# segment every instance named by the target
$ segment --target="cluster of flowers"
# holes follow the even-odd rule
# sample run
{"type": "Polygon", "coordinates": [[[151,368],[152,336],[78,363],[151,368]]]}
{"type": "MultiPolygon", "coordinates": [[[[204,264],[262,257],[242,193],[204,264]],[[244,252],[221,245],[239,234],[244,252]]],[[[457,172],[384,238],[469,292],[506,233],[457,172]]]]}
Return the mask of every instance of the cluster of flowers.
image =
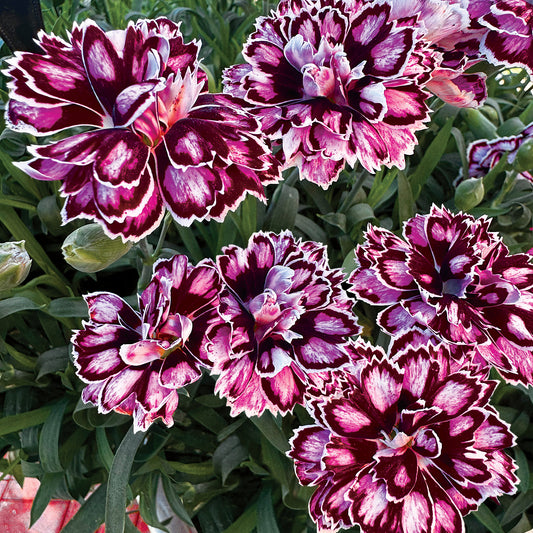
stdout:
{"type": "Polygon", "coordinates": [[[429,215],[417,215],[405,224],[403,239],[384,229],[368,228],[365,243],[355,250],[359,265],[348,279],[349,289],[360,300],[385,307],[377,321],[392,338],[388,353],[353,338],[361,331],[351,308],[355,302],[342,287],[343,271],[329,268],[325,246],[297,240],[289,233],[254,233],[245,249],[228,245],[214,261],[204,260],[194,268],[182,254],[156,263],[150,284],[139,297],[139,312],[112,293],[95,293],[87,296],[90,318],[72,338],[77,373],[86,384],[82,397],[105,413],[112,410],[133,415],[136,430],[146,430],[158,417],[171,427],[178,402],[177,389],[200,378],[203,368],[217,376],[215,391],[227,400],[233,414],[289,413],[298,404],[306,406],[315,423],[296,429],[289,454],[295,461],[297,477],[304,484],[318,487],[310,502],[310,513],[322,532],[359,524],[365,533],[381,530],[400,532],[461,532],[464,528],[462,517],[487,498],[515,491],[515,462],[502,450],[514,444],[514,436],[488,402],[497,382],[487,379],[492,365],[511,383],[533,384],[533,268],[526,254],[511,255],[499,237],[488,231],[489,221],[433,207],[429,215]]]}
{"type": "Polygon", "coordinates": [[[410,2],[387,0],[283,0],[269,16],[260,17],[242,52],[246,63],[228,68],[224,76],[225,94],[208,94],[206,76],[199,68],[199,42],[184,43],[179,26],[166,18],[137,21],[125,30],[103,31],[90,20],[74,27],[67,41],[41,32],[38,42],[43,54],[20,52],[8,61],[10,100],[5,121],[12,129],[42,136],[81,126],[87,130],[60,141],[31,148],[33,159],[18,164],[32,177],[43,180],[63,180],[61,192],[66,198],[62,213],[64,223],[79,217],[99,221],[110,235],[136,242],[159,226],[166,208],[180,224],[189,225],[196,220],[221,220],[249,194],[265,200],[264,186],[279,181],[281,169],[299,166],[300,176],[325,188],[336,180],[346,163],[353,166],[359,163],[372,173],[383,165],[403,167],[417,142],[415,134],[429,119],[428,99],[432,93],[457,106],[476,106],[486,98],[485,74],[470,71],[481,60],[533,69],[533,6],[524,0],[418,0],[410,2]],[[274,157],[268,144],[280,147],[274,157]]]}
{"type": "MultiPolygon", "coordinates": [[[[488,401],[496,384],[487,377],[492,365],[511,383],[533,384],[533,267],[525,254],[511,255],[499,237],[489,231],[489,221],[433,207],[429,215],[418,215],[405,224],[403,239],[382,228],[368,228],[365,243],[355,250],[359,265],[347,281],[354,298],[343,288],[343,271],[329,267],[325,246],[297,240],[289,233],[254,233],[246,248],[227,246],[217,258],[192,266],[184,255],[157,261],[148,287],[139,295],[137,311],[115,294],[100,291],[86,296],[90,317],[72,337],[76,370],[86,385],[81,396],[105,413],[113,410],[133,416],[135,430],[145,431],[158,419],[170,427],[179,401],[178,389],[199,379],[205,370],[217,376],[215,390],[226,399],[233,415],[284,414],[304,404],[315,423],[297,429],[290,450],[301,483],[317,487],[310,503],[310,513],[322,532],[359,524],[363,532],[435,533],[465,531],[462,517],[486,499],[516,490],[515,463],[503,452],[515,439],[488,401]],[[354,338],[361,332],[351,308],[357,299],[383,307],[377,322],[392,337],[388,353],[354,338]]],[[[206,75],[199,69],[199,43],[184,43],[179,26],[167,19],[137,21],[123,30],[104,32],[90,20],[74,27],[67,40],[41,33],[38,43],[44,53],[18,53],[9,61],[10,93],[6,122],[14,130],[45,136],[81,126],[71,137],[30,148],[34,158],[18,165],[35,179],[62,180],[63,222],[81,217],[99,222],[109,235],[136,242],[157,228],[167,208],[180,225],[208,219],[221,220],[249,194],[265,200],[264,186],[279,181],[282,170],[297,165],[301,176],[327,189],[346,164],[374,171],[383,165],[403,167],[417,141],[415,135],[429,119],[431,93],[456,106],[477,106],[486,98],[485,75],[471,70],[481,60],[533,70],[533,6],[524,0],[283,0],[269,16],[260,17],[242,52],[245,63],[225,70],[223,94],[208,94],[206,75]]]]}

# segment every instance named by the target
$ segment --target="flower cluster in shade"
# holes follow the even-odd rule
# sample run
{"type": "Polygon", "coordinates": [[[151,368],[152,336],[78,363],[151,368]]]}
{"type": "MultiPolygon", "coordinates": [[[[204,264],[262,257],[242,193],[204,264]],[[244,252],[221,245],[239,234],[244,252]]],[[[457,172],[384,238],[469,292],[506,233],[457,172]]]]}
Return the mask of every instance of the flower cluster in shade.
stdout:
{"type": "Polygon", "coordinates": [[[62,180],[60,193],[67,198],[62,213],[64,223],[79,217],[98,221],[112,237],[119,235],[125,240],[137,241],[157,228],[167,208],[181,225],[189,225],[195,220],[223,220],[228,211],[235,209],[248,193],[264,200],[264,185],[279,180],[279,168],[263,138],[257,120],[244,110],[238,101],[227,95],[207,93],[207,76],[199,68],[199,43],[184,43],[179,26],[167,18],[130,23],[126,29],[105,32],[90,20],[74,26],[66,41],[53,35],[40,34],[38,42],[43,54],[23,52],[8,60],[9,94],[6,122],[12,129],[41,136],[81,127],[85,129],[57,142],[30,147],[34,159],[16,164],[32,177],[41,180],[62,180]]]}
{"type": "Polygon", "coordinates": [[[383,165],[405,167],[405,155],[411,154],[417,142],[415,132],[423,128],[429,118],[428,97],[433,93],[450,104],[465,107],[477,107],[486,97],[485,74],[466,71],[482,60],[531,68],[533,64],[532,33],[532,6],[524,0],[497,1],[485,0],[414,0],[408,3],[388,0],[282,0],[276,10],[256,21],[256,31],[250,36],[243,49],[244,64],[232,66],[224,72],[225,91],[243,99],[260,118],[264,133],[280,148],[277,154],[284,168],[298,166],[301,177],[326,188],[337,179],[345,164],[352,166],[359,164],[372,173],[383,165]]]}
{"type": "MultiPolygon", "coordinates": [[[[481,178],[488,174],[489,171],[494,168],[506,153],[507,162],[511,165],[514,163],[518,152],[523,143],[528,140],[533,138],[533,123],[525,127],[523,131],[517,135],[493,139],[481,139],[473,142],[469,145],[467,153],[468,159],[468,169],[469,177],[474,178],[481,178]]],[[[529,170],[522,170],[518,176],[533,182],[533,173],[529,170]]]]}
{"type": "Polygon", "coordinates": [[[360,329],[351,311],[353,302],[341,286],[342,270],[329,268],[325,247],[316,243],[297,241],[288,231],[279,235],[268,233],[254,233],[246,250],[231,245],[213,262],[205,260],[193,268],[182,254],[157,263],[150,283],[139,297],[139,311],[135,311],[120,297],[111,293],[93,293],[86,297],[90,319],[73,335],[74,360],[78,375],[87,384],[83,391],[83,399],[96,405],[102,413],[114,411],[133,415],[136,429],[146,430],[158,417],[169,427],[178,403],[177,389],[196,381],[205,367],[218,376],[216,389],[227,401],[235,415],[243,411],[248,415],[260,415],[265,411],[286,413],[304,402],[311,374],[338,369],[349,362],[349,338],[357,334],[360,329]]]}
{"type": "Polygon", "coordinates": [[[74,347],[74,362],[77,374],[86,384],[82,394],[83,400],[97,406],[101,413],[113,411],[134,416],[134,429],[146,431],[155,420],[160,419],[169,427],[173,424],[173,415],[178,405],[178,389],[199,379],[202,374],[202,368],[210,366],[206,349],[212,330],[222,321],[217,309],[221,289],[218,275],[208,259],[192,268],[185,255],[178,255],[168,260],[161,260],[155,265],[152,279],[138,299],[139,311],[134,310],[121,298],[113,293],[99,292],[85,296],[89,312],[89,321],[83,323],[83,329],[75,332],[71,340],[74,347]]]}
{"type": "Polygon", "coordinates": [[[406,349],[387,358],[382,350],[359,342],[355,347],[360,353],[359,371],[339,379],[334,393],[312,398],[306,407],[315,422],[296,429],[288,455],[294,459],[296,474],[302,484],[317,487],[309,502],[310,513],[320,532],[331,532],[358,524],[362,533],[463,533],[465,529],[462,516],[477,508],[484,499],[513,493],[518,480],[515,475],[516,465],[503,450],[514,444],[514,437],[488,401],[496,384],[467,369],[454,370],[446,362],[449,356],[441,354],[442,345],[406,349]]]}
{"type": "Polygon", "coordinates": [[[378,314],[377,323],[394,338],[399,337],[411,330],[416,330],[427,339],[434,337],[450,345],[457,358],[469,353],[472,360],[496,367],[502,376],[513,383],[533,384],[533,267],[530,254],[510,254],[507,247],[495,233],[489,231],[490,221],[483,217],[478,219],[462,213],[453,214],[446,209],[433,206],[429,214],[416,216],[405,223],[402,238],[385,229],[368,227],[365,244],[357,246],[355,253],[359,266],[350,276],[351,289],[360,300],[386,307],[378,314]]]}

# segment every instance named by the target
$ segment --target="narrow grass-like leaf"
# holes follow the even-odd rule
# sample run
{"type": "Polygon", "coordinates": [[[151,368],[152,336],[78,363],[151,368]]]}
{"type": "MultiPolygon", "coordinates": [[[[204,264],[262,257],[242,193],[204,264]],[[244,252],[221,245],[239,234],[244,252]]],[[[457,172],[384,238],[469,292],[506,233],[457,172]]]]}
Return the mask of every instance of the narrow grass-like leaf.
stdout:
{"type": "Polygon", "coordinates": [[[63,470],[59,456],[59,439],[64,412],[69,400],[66,398],[51,406],[50,416],[45,420],[39,439],[39,455],[42,467],[46,473],[51,473],[62,472],[63,470]]]}
{"type": "Polygon", "coordinates": [[[15,296],[10,298],[0,301],[0,320],[5,318],[15,313],[23,311],[41,309],[43,306],[34,302],[28,298],[19,296],[15,296]]]}
{"type": "Polygon", "coordinates": [[[274,418],[271,413],[265,411],[261,417],[254,416],[249,418],[252,422],[261,432],[266,439],[278,450],[284,454],[289,448],[288,440],[278,426],[274,418]]]}
{"type": "Polygon", "coordinates": [[[261,492],[257,504],[257,533],[279,533],[279,529],[275,515],[272,500],[272,492],[270,487],[264,487],[261,492]]]}
{"type": "Polygon", "coordinates": [[[417,200],[425,183],[443,156],[453,127],[454,117],[450,117],[443,126],[425,151],[423,156],[419,164],[414,172],[408,178],[410,183],[413,195],[413,201],[417,200]]]}
{"type": "Polygon", "coordinates": [[[370,191],[367,198],[367,203],[373,208],[375,208],[383,198],[393,183],[398,173],[398,168],[395,167],[384,173],[384,170],[380,170],[375,177],[370,191]]]}
{"type": "Polygon", "coordinates": [[[69,359],[68,348],[67,346],[60,346],[47,351],[40,354],[35,365],[37,372],[37,381],[41,379],[44,375],[52,374],[59,371],[64,371],[68,364],[69,359]]]}
{"type": "Polygon", "coordinates": [[[501,524],[505,525],[509,523],[519,516],[533,505],[533,489],[530,489],[528,492],[519,494],[517,497],[515,497],[507,509],[501,520],[501,524]]]}
{"type": "Polygon", "coordinates": [[[240,517],[229,527],[221,533],[250,533],[256,528],[257,524],[257,508],[255,504],[246,509],[240,517]]]}
{"type": "Polygon", "coordinates": [[[87,305],[84,299],[80,297],[64,297],[52,300],[46,309],[49,314],[57,318],[71,317],[74,318],[88,318],[88,310],[87,305]]]}
{"type": "Polygon", "coordinates": [[[140,431],[134,434],[132,425],[126,434],[118,448],[111,467],[107,489],[105,516],[106,533],[124,533],[126,516],[125,515],[127,490],[129,485],[130,474],[136,451],[145,437],[145,433],[140,431]]]}
{"type": "Polygon", "coordinates": [[[263,226],[263,229],[275,232],[279,232],[285,229],[293,230],[299,206],[299,194],[297,189],[282,183],[277,188],[269,205],[263,226]]]}
{"type": "Polygon", "coordinates": [[[57,493],[60,487],[64,482],[64,475],[60,471],[55,473],[45,473],[41,478],[39,487],[33,501],[30,513],[30,529],[40,517],[48,505],[53,496],[57,493]]]}
{"type": "Polygon", "coordinates": [[[415,197],[412,186],[409,180],[408,180],[403,172],[398,172],[398,198],[397,202],[398,210],[398,220],[401,227],[401,223],[409,219],[414,215],[415,203],[415,197]]]}
{"type": "Polygon", "coordinates": [[[14,415],[0,418],[0,436],[6,435],[10,433],[17,432],[23,429],[42,424],[47,419],[51,411],[51,406],[46,406],[30,411],[24,412],[14,415]]]}
{"type": "Polygon", "coordinates": [[[109,473],[113,462],[114,455],[107,439],[106,433],[104,427],[97,427],[95,432],[96,434],[96,440],[98,452],[98,455],[104,466],[109,473]]]}
{"type": "Polygon", "coordinates": [[[185,508],[181,499],[177,494],[176,490],[173,485],[170,479],[163,475],[162,480],[162,484],[165,496],[169,506],[176,515],[179,518],[188,525],[193,526],[193,522],[185,508]]]}
{"type": "Polygon", "coordinates": [[[40,200],[42,196],[39,190],[37,183],[20,169],[13,165],[13,163],[9,155],[4,151],[0,149],[0,162],[2,163],[13,179],[19,183],[23,189],[31,194],[38,200],[40,200]]]}
{"type": "Polygon", "coordinates": [[[528,460],[525,454],[519,446],[515,446],[513,450],[515,457],[516,462],[518,466],[518,470],[516,473],[520,481],[518,488],[521,493],[527,493],[529,489],[530,472],[528,460]]]}
{"type": "Polygon", "coordinates": [[[89,496],[75,515],[62,529],[60,533],[94,533],[104,521],[105,513],[105,505],[107,486],[106,484],[102,484],[89,496]]]}
{"type": "Polygon", "coordinates": [[[505,533],[501,526],[499,521],[492,512],[485,504],[481,504],[478,510],[475,512],[473,514],[478,521],[482,524],[492,533],[505,533]]]}

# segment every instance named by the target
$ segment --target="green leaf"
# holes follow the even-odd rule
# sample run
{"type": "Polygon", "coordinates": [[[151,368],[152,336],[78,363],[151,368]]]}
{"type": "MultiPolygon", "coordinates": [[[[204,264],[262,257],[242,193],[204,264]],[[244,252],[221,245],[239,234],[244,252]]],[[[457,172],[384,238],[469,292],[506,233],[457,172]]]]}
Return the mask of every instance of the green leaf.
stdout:
{"type": "Polygon", "coordinates": [[[518,468],[517,475],[520,480],[518,488],[520,492],[524,493],[528,493],[529,487],[530,473],[528,460],[525,454],[519,446],[515,446],[513,450],[518,468]]]}
{"type": "Polygon", "coordinates": [[[307,217],[299,214],[297,214],[295,221],[295,227],[303,233],[310,239],[316,242],[320,242],[327,243],[327,233],[317,224],[307,217]]]}
{"type": "Polygon", "coordinates": [[[215,473],[222,479],[222,483],[225,484],[228,475],[244,461],[249,457],[248,451],[241,443],[239,438],[235,435],[231,435],[218,446],[214,452],[213,457],[213,465],[215,473]]]}
{"type": "Polygon", "coordinates": [[[193,522],[186,510],[181,499],[177,494],[177,492],[171,480],[163,475],[162,480],[163,489],[168,503],[172,510],[176,515],[180,519],[187,524],[193,527],[193,522]]]}
{"type": "Polygon", "coordinates": [[[517,525],[511,530],[510,529],[509,533],[531,533],[532,529],[531,528],[531,524],[526,514],[524,513],[521,518],[517,525]]]}
{"type": "Polygon", "coordinates": [[[342,213],[337,213],[331,212],[333,213],[328,213],[324,215],[318,215],[320,219],[321,219],[328,224],[338,228],[344,232],[346,232],[346,215],[342,213]]]}
{"type": "Polygon", "coordinates": [[[136,452],[146,435],[145,433],[141,431],[134,433],[132,425],[126,434],[118,448],[111,467],[107,489],[105,512],[105,521],[106,533],[124,533],[125,523],[126,498],[131,470],[136,452]]]}
{"type": "Polygon", "coordinates": [[[103,465],[109,473],[111,469],[114,457],[113,453],[108,441],[104,427],[96,427],[96,441],[97,445],[98,455],[103,465]]]}
{"type": "Polygon", "coordinates": [[[392,185],[398,173],[398,168],[395,168],[388,170],[385,175],[383,169],[376,174],[372,186],[367,198],[367,203],[373,208],[375,208],[383,198],[392,185]]]}
{"type": "Polygon", "coordinates": [[[80,297],[65,297],[52,300],[47,307],[46,311],[51,315],[57,318],[67,317],[88,318],[88,308],[84,299],[80,297]]]}
{"type": "Polygon", "coordinates": [[[94,533],[104,521],[105,513],[105,502],[106,498],[107,484],[102,484],[91,494],[71,520],[62,528],[61,533],[94,533]]]}
{"type": "Polygon", "coordinates": [[[509,523],[519,516],[533,505],[533,490],[529,490],[528,492],[519,494],[517,497],[515,497],[507,509],[501,520],[501,524],[505,525],[509,523]]]}
{"type": "Polygon", "coordinates": [[[274,512],[274,508],[272,502],[272,492],[270,487],[264,487],[261,492],[257,504],[257,533],[279,533],[279,529],[274,512]]]}
{"type": "Polygon", "coordinates": [[[401,226],[401,223],[413,217],[415,206],[415,200],[416,200],[412,185],[403,172],[398,172],[398,198],[397,202],[398,208],[398,219],[401,226]]]}
{"type": "Polygon", "coordinates": [[[500,523],[489,508],[485,504],[481,504],[478,510],[473,513],[476,519],[488,529],[492,533],[505,533],[500,524],[500,523]]]}
{"type": "Polygon", "coordinates": [[[197,462],[185,463],[177,461],[166,461],[165,464],[171,467],[175,471],[180,472],[186,474],[200,476],[213,476],[215,472],[213,462],[210,458],[209,460],[201,462],[197,462]]]}
{"type": "Polygon", "coordinates": [[[34,302],[28,298],[19,296],[16,296],[0,301],[0,320],[18,312],[30,310],[35,310],[43,308],[43,306],[34,302]]]}
{"type": "Polygon", "coordinates": [[[46,375],[55,373],[59,371],[63,371],[68,367],[69,357],[68,346],[60,346],[46,351],[39,355],[35,366],[37,373],[37,381],[46,375]]]}
{"type": "Polygon", "coordinates": [[[41,478],[39,487],[33,501],[30,513],[30,529],[40,517],[48,505],[50,501],[56,494],[61,486],[64,482],[64,475],[60,471],[55,473],[45,473],[41,478]]]}
{"type": "MultiPolygon", "coordinates": [[[[415,171],[409,176],[409,183],[410,183],[414,201],[417,200],[425,183],[443,156],[448,142],[455,117],[450,117],[443,126],[425,151],[421,160],[415,171]]],[[[400,203],[399,208],[402,207],[400,203]]]]}
{"type": "Polygon", "coordinates": [[[221,431],[225,428],[227,424],[225,419],[221,416],[212,408],[198,406],[193,408],[188,411],[189,416],[198,422],[211,431],[216,434],[221,431]]]}
{"type": "Polygon", "coordinates": [[[280,428],[277,424],[275,419],[270,412],[265,411],[261,417],[254,416],[250,417],[251,422],[258,428],[266,439],[278,450],[284,454],[289,448],[288,440],[280,428]]]}
{"type": "Polygon", "coordinates": [[[255,504],[246,509],[240,517],[229,527],[222,532],[224,533],[250,533],[256,528],[257,522],[257,508],[255,504]]]}
{"type": "Polygon", "coordinates": [[[263,229],[275,232],[279,232],[285,229],[293,230],[299,206],[299,194],[297,189],[282,183],[277,188],[269,205],[263,225],[263,229]]]}
{"type": "Polygon", "coordinates": [[[62,472],[63,470],[59,457],[59,439],[62,422],[65,409],[68,403],[68,398],[64,399],[51,406],[51,413],[44,423],[41,432],[39,440],[39,456],[44,472],[49,473],[62,472]]]}
{"type": "Polygon", "coordinates": [[[51,410],[50,405],[30,411],[24,412],[11,416],[0,418],[0,436],[6,435],[10,433],[17,432],[23,429],[42,424],[49,417],[51,410]]]}

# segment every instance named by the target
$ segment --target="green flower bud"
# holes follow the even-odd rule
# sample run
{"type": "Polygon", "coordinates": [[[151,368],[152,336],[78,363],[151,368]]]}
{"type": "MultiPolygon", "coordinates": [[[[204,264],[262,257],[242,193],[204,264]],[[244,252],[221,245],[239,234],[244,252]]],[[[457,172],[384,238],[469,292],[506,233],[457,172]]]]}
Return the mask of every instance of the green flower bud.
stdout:
{"type": "Polygon", "coordinates": [[[482,179],[471,178],[463,181],[457,187],[455,194],[455,203],[458,208],[463,211],[468,211],[479,204],[483,200],[485,192],[482,179]]]}
{"type": "Polygon", "coordinates": [[[11,289],[17,286],[23,282],[29,273],[31,266],[31,259],[25,248],[25,241],[20,241],[16,242],[10,242],[0,243],[0,291],[11,289]]]}
{"type": "Polygon", "coordinates": [[[516,157],[514,161],[514,168],[519,172],[526,172],[533,171],[533,138],[529,138],[523,142],[517,152],[516,157]]]}
{"type": "Polygon", "coordinates": [[[472,131],[476,138],[481,139],[493,139],[497,137],[497,128],[480,110],[472,108],[466,108],[461,110],[461,111],[465,118],[468,125],[469,130],[472,131]]]}
{"type": "Polygon", "coordinates": [[[90,273],[96,272],[104,269],[119,259],[130,250],[132,246],[132,242],[124,242],[119,238],[112,239],[106,235],[102,227],[96,223],[92,223],[81,227],[71,233],[65,240],[62,246],[62,251],[66,262],[79,271],[90,273]]]}

